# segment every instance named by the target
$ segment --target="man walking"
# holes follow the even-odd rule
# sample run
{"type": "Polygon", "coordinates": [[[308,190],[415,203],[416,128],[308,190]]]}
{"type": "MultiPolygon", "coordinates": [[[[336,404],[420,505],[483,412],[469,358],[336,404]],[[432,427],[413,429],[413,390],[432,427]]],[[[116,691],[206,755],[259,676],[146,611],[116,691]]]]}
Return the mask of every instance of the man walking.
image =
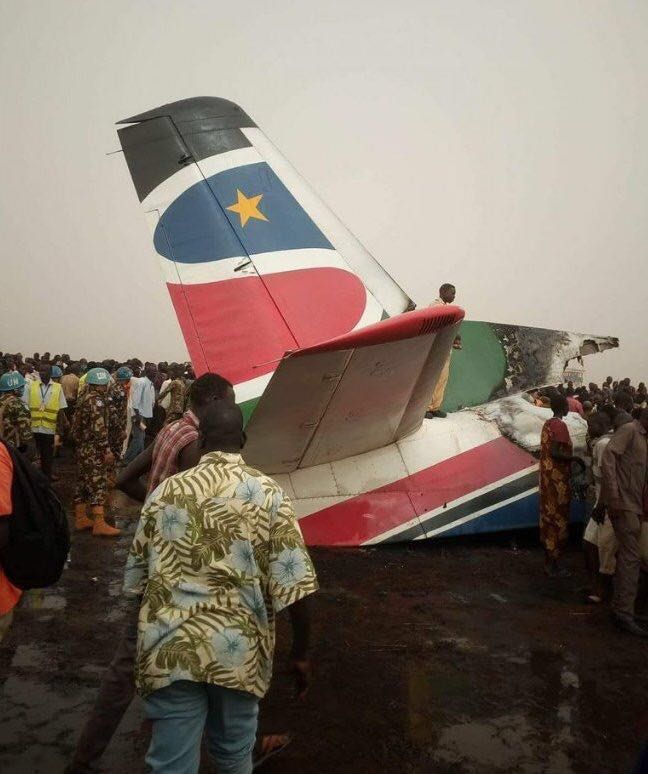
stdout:
{"type": "Polygon", "coordinates": [[[75,530],[80,531],[91,529],[94,536],[117,537],[121,532],[105,522],[105,506],[107,498],[108,478],[108,470],[119,453],[119,446],[111,446],[111,442],[116,443],[110,427],[111,420],[106,396],[106,392],[110,379],[109,372],[102,368],[94,368],[88,372],[86,389],[79,400],[73,419],[72,436],[76,444],[77,479],[74,497],[75,509],[75,530]],[[89,516],[88,507],[92,510],[89,516]]]}
{"type": "MultiPolygon", "coordinates": [[[[191,385],[189,409],[179,421],[164,427],[155,441],[120,474],[116,487],[137,501],[144,502],[146,495],[171,475],[194,466],[201,456],[197,441],[199,421],[214,400],[227,400],[234,403],[234,391],[230,382],[217,374],[208,373],[203,375],[191,385]],[[140,479],[150,473],[148,487],[140,479]]],[[[135,694],[134,664],[137,636],[138,600],[127,611],[127,619],[122,637],[115,650],[115,654],[103,678],[98,695],[79,740],[72,761],[66,770],[67,774],[84,774],[95,769],[135,694]]]]}
{"type": "Polygon", "coordinates": [[[618,427],[606,448],[601,461],[602,484],[601,488],[602,501],[598,508],[606,506],[618,542],[617,561],[614,579],[614,593],[612,605],[614,620],[621,629],[638,636],[648,637],[648,632],[638,624],[635,615],[635,605],[641,565],[640,546],[641,523],[644,517],[644,495],[648,470],[648,409],[642,409],[638,420],[633,420],[618,427]]]}
{"type": "Polygon", "coordinates": [[[29,409],[31,414],[32,430],[35,442],[40,458],[41,471],[51,480],[58,413],[68,406],[60,384],[53,382],[51,378],[51,368],[49,364],[41,363],[39,370],[40,381],[26,382],[23,401],[29,409]]]}
{"type": "Polygon", "coordinates": [[[289,606],[293,628],[292,666],[297,679],[299,695],[305,695],[309,682],[310,669],[307,657],[309,622],[307,599],[317,588],[316,576],[289,499],[275,481],[246,465],[240,453],[245,440],[241,410],[226,400],[210,404],[199,426],[202,456],[197,467],[170,477],[153,492],[145,505],[127,562],[124,587],[127,592],[142,596],[135,675],[138,692],[144,696],[147,715],[153,722],[152,738],[146,760],[153,772],[199,772],[201,738],[205,728],[208,747],[222,773],[251,774],[252,752],[256,735],[258,703],[268,689],[272,671],[276,613],[289,606]]]}

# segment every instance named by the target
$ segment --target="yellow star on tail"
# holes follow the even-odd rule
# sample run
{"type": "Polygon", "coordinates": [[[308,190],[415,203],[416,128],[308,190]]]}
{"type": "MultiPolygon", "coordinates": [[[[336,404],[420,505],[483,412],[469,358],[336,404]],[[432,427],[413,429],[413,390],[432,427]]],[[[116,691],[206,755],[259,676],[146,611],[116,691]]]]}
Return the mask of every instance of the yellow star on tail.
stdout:
{"type": "Polygon", "coordinates": [[[240,226],[244,227],[250,218],[258,219],[264,221],[269,221],[266,217],[258,208],[259,203],[263,196],[263,194],[247,198],[243,192],[237,189],[237,202],[226,208],[229,211],[236,212],[240,217],[241,221],[240,226]]]}

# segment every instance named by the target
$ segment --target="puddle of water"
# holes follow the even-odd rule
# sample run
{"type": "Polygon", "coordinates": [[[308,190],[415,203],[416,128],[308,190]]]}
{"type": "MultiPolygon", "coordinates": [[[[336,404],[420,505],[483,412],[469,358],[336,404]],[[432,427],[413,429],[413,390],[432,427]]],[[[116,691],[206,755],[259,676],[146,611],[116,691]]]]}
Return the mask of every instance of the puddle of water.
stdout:
{"type": "MultiPolygon", "coordinates": [[[[42,683],[12,674],[4,683],[1,694],[2,720],[0,724],[0,749],[9,749],[13,747],[17,754],[25,747],[35,744],[39,745],[52,743],[62,736],[76,735],[78,726],[80,712],[91,700],[94,693],[94,689],[76,685],[69,693],[55,690],[42,683]]],[[[25,767],[22,771],[31,771],[25,767]]]]}
{"type": "Polygon", "coordinates": [[[438,763],[461,765],[463,771],[473,771],[476,764],[488,771],[510,770],[526,774],[539,774],[544,771],[543,764],[539,762],[533,743],[534,730],[523,714],[512,714],[494,718],[487,722],[466,722],[453,725],[442,730],[432,758],[438,763]]]}
{"type": "Polygon", "coordinates": [[[35,589],[24,592],[21,601],[21,609],[28,610],[61,610],[66,607],[67,601],[63,595],[42,589],[35,589]]]}

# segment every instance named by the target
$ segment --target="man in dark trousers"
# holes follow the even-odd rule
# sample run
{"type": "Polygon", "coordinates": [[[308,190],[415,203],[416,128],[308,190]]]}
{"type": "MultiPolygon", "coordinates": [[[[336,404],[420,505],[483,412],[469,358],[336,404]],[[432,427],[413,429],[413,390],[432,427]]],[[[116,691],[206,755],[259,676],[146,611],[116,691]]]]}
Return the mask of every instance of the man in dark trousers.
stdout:
{"type": "Polygon", "coordinates": [[[614,582],[614,593],[612,605],[614,621],[623,630],[637,636],[648,637],[648,632],[639,624],[644,622],[635,615],[635,605],[641,568],[640,545],[641,524],[646,515],[644,511],[644,496],[648,471],[648,409],[642,409],[638,419],[627,422],[617,428],[603,455],[601,465],[602,480],[601,484],[602,504],[596,508],[606,507],[618,542],[617,561],[614,582]]]}

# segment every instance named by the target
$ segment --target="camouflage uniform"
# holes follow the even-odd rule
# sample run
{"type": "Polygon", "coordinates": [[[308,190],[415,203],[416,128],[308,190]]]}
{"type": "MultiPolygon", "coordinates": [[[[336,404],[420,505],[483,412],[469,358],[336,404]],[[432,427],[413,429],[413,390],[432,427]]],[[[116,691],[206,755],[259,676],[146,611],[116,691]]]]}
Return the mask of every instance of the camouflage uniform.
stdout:
{"type": "Polygon", "coordinates": [[[108,472],[105,460],[106,453],[110,450],[110,424],[109,407],[106,393],[90,389],[86,389],[77,404],[73,420],[72,435],[76,445],[77,479],[74,499],[74,503],[88,503],[94,506],[103,506],[106,499],[108,483],[108,472]]]}
{"type": "Polygon", "coordinates": [[[124,384],[116,380],[111,384],[106,393],[108,409],[108,430],[109,436],[108,441],[110,449],[113,453],[114,461],[107,466],[108,488],[114,488],[116,481],[116,463],[120,456],[126,434],[128,397],[124,384]]]}
{"type": "Polygon", "coordinates": [[[31,427],[31,413],[20,398],[12,393],[0,395],[0,437],[22,451],[33,441],[33,435],[31,427]]]}
{"type": "Polygon", "coordinates": [[[158,400],[162,399],[166,394],[170,394],[170,404],[166,414],[165,424],[168,424],[181,418],[185,409],[185,387],[182,379],[178,378],[172,380],[168,387],[160,395],[158,400]]]}

